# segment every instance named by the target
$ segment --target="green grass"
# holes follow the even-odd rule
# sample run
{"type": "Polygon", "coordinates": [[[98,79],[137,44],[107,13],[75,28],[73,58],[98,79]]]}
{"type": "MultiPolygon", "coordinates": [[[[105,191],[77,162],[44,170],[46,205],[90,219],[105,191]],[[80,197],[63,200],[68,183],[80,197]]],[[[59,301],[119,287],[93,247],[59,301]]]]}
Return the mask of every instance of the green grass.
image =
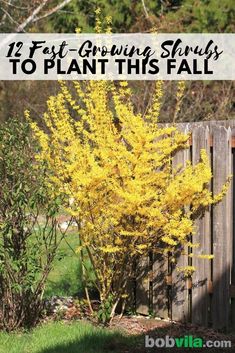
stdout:
{"type": "Polygon", "coordinates": [[[126,336],[120,332],[108,330],[109,329],[95,327],[88,323],[84,322],[74,322],[69,324],[61,322],[55,322],[40,326],[29,332],[7,334],[9,333],[0,332],[0,353],[109,353],[114,352],[118,353],[127,351],[128,347],[133,346],[135,338],[126,336]]]}
{"type": "Polygon", "coordinates": [[[49,275],[48,280],[46,285],[45,296],[59,295],[63,296],[67,296],[74,295],[82,291],[81,274],[81,265],[79,260],[79,256],[73,252],[79,245],[79,239],[77,233],[69,233],[66,237],[67,241],[70,247],[63,239],[58,250],[58,253],[53,265],[53,269],[49,275]]]}
{"type": "Polygon", "coordinates": [[[50,297],[54,295],[65,296],[72,296],[79,295],[83,294],[83,290],[81,270],[81,263],[79,257],[79,255],[75,253],[76,249],[79,245],[79,238],[77,233],[73,232],[69,232],[66,237],[66,241],[63,239],[58,250],[58,253],[53,265],[53,269],[49,275],[46,285],[45,293],[45,297],[50,297]]]}

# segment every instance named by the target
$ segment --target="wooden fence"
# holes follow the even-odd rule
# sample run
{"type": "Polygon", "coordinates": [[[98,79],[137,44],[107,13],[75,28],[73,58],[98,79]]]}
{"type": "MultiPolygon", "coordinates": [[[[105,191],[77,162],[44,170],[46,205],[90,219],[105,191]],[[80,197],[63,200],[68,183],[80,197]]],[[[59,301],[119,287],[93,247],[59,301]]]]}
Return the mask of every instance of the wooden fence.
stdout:
{"type": "MultiPolygon", "coordinates": [[[[211,326],[216,329],[227,329],[231,326],[235,328],[235,229],[234,225],[235,195],[234,181],[232,180],[229,191],[223,201],[206,212],[203,218],[196,221],[197,233],[192,240],[201,244],[200,248],[193,250],[198,253],[202,252],[215,255],[213,260],[191,259],[186,256],[180,256],[178,262],[179,266],[192,265],[198,269],[193,275],[191,280],[185,279],[182,273],[178,272],[159,256],[142,258],[138,266],[138,275],[135,282],[133,291],[135,308],[138,313],[147,314],[152,313],[158,317],[184,322],[190,322],[204,326],[211,326]]],[[[185,164],[189,158],[194,164],[198,162],[201,148],[205,149],[210,157],[213,176],[211,187],[214,193],[219,192],[228,175],[235,174],[235,120],[229,121],[217,121],[194,123],[186,123],[178,124],[178,128],[186,133],[191,131],[190,149],[178,152],[174,159],[173,164],[185,164]]]]}

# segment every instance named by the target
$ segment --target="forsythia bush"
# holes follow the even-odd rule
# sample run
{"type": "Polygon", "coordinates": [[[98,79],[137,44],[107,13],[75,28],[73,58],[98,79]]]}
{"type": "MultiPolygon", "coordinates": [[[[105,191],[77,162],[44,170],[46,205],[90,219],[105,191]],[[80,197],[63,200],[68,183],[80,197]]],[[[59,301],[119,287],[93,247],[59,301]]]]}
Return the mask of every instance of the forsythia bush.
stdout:
{"type": "MultiPolygon", "coordinates": [[[[193,166],[189,161],[185,168],[172,169],[172,158],[178,150],[186,148],[189,136],[178,131],[175,126],[167,127],[159,127],[158,120],[162,90],[162,83],[157,81],[155,97],[144,116],[135,112],[131,102],[131,92],[126,81],[118,84],[108,81],[90,81],[86,83],[74,82],[71,90],[61,81],[61,90],[57,96],[50,97],[48,101],[48,109],[43,118],[46,129],[41,128],[32,121],[31,126],[41,146],[38,158],[46,162],[51,174],[50,183],[56,186],[58,194],[63,194],[67,201],[67,210],[75,219],[79,227],[79,237],[82,245],[77,250],[88,255],[93,266],[96,279],[95,283],[100,294],[101,303],[104,303],[112,298],[112,316],[121,297],[125,296],[127,281],[133,271],[133,261],[138,255],[150,251],[163,253],[173,258],[181,245],[190,245],[189,235],[194,233],[194,220],[199,211],[211,204],[220,201],[226,190],[227,184],[220,194],[213,197],[207,186],[212,177],[207,154],[201,150],[201,161],[193,166]]],[[[180,88],[178,94],[178,102],[181,96],[180,88]]]]}

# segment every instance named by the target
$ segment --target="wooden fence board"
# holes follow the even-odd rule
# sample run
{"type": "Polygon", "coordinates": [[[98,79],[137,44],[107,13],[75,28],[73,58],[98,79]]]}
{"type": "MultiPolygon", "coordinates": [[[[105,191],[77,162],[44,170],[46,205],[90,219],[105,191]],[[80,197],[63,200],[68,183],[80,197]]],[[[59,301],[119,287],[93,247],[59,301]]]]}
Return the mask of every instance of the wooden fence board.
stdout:
{"type": "Polygon", "coordinates": [[[168,262],[166,258],[164,258],[164,256],[160,254],[154,254],[153,263],[153,279],[152,277],[153,283],[153,311],[156,316],[162,318],[166,319],[170,316],[168,311],[169,307],[168,294],[168,290],[166,281],[166,277],[168,273],[168,262]]]}
{"type": "MultiPolygon", "coordinates": [[[[195,255],[192,259],[192,265],[195,266],[196,270],[192,277],[192,323],[200,325],[207,326],[208,322],[209,297],[208,292],[208,280],[210,280],[210,260],[202,259],[195,257],[198,255],[207,254],[211,254],[210,213],[208,209],[203,216],[195,222],[196,230],[196,234],[192,236],[193,243],[200,243],[200,247],[193,250],[195,255]]],[[[208,127],[202,127],[202,126],[193,130],[192,135],[192,162],[195,166],[200,160],[200,153],[202,149],[205,149],[210,160],[209,131],[208,127]]]]}
{"type": "MultiPolygon", "coordinates": [[[[173,268],[172,273],[172,279],[171,302],[171,318],[176,321],[187,322],[189,318],[189,297],[188,293],[187,284],[183,273],[176,270],[176,268],[173,268]]],[[[190,153],[189,149],[185,149],[187,150],[182,150],[177,152],[173,159],[172,164],[173,168],[175,168],[181,164],[183,169],[186,165],[186,161],[190,159],[190,153]]],[[[183,249],[186,255],[181,255],[179,250],[179,257],[177,260],[177,265],[180,267],[184,267],[188,265],[188,248],[183,249]]],[[[182,132],[187,133],[187,127],[181,126],[180,129],[182,132]]]]}
{"type": "MultiPolygon", "coordinates": [[[[231,286],[232,280],[231,274],[232,276],[233,256],[234,256],[233,251],[233,246],[234,242],[233,233],[234,229],[233,228],[233,200],[234,196],[233,191],[233,178],[230,183],[230,185],[226,195],[227,219],[227,238],[226,236],[227,244],[226,255],[228,255],[226,258],[227,262],[226,266],[228,270],[228,271],[229,290],[231,286]]],[[[227,168],[227,176],[229,175],[231,176],[234,170],[233,167],[232,144],[232,132],[230,126],[227,131],[228,137],[228,158],[227,156],[228,161],[227,168]]],[[[231,314],[232,304],[231,306],[230,290],[229,291],[229,301],[228,306],[229,314],[231,314]]],[[[227,325],[227,328],[231,326],[231,317],[229,317],[229,321],[227,325]]]]}
{"type": "MultiPolygon", "coordinates": [[[[231,275],[231,283],[234,287],[235,283],[235,243],[234,239],[235,235],[235,219],[233,215],[235,211],[235,199],[234,195],[235,189],[235,181],[234,177],[233,177],[231,185],[231,195],[234,197],[231,197],[231,202],[232,222],[232,236],[233,240],[231,248],[232,248],[232,261],[231,268],[232,266],[231,275]]],[[[235,297],[231,297],[231,325],[234,330],[235,328],[235,297]]],[[[231,161],[232,168],[232,172],[234,175],[235,165],[235,151],[233,151],[232,156],[232,163],[231,161]]],[[[234,135],[235,131],[232,131],[232,135],[234,135]]]]}
{"type": "MultiPolygon", "coordinates": [[[[152,259],[143,257],[137,265],[137,273],[135,285],[135,299],[137,312],[147,315],[151,309],[156,316],[163,318],[171,318],[177,321],[186,321],[190,317],[193,323],[205,326],[212,324],[215,329],[227,329],[232,318],[233,327],[235,327],[235,269],[235,243],[233,239],[235,235],[233,210],[235,209],[235,182],[221,202],[207,211],[201,219],[196,221],[197,234],[193,238],[193,242],[201,244],[200,248],[192,250],[196,254],[214,254],[214,261],[193,257],[192,264],[197,268],[192,280],[192,290],[187,290],[184,277],[173,268],[171,277],[172,285],[167,285],[166,278],[169,273],[170,267],[166,258],[159,254],[154,254],[152,259]],[[193,305],[190,312],[190,302],[193,305]]],[[[232,157],[232,149],[235,145],[235,139],[232,135],[230,127],[235,128],[235,120],[233,121],[188,123],[178,124],[178,128],[182,131],[188,130],[192,132],[190,143],[192,147],[192,163],[195,164],[199,161],[200,151],[203,147],[209,155],[212,150],[212,167],[213,179],[211,185],[214,194],[219,193],[226,180],[227,176],[231,174],[235,164],[235,153],[232,157]]],[[[181,151],[173,158],[173,167],[180,163],[184,165],[189,156],[189,151],[181,151]]],[[[178,266],[186,266],[188,262],[187,256],[179,256],[178,266]]]]}
{"type": "MultiPolygon", "coordinates": [[[[214,254],[213,267],[213,287],[212,310],[212,315],[213,327],[216,329],[223,329],[229,327],[229,318],[230,300],[229,296],[230,274],[231,252],[232,245],[231,242],[231,211],[230,202],[231,195],[229,191],[220,203],[213,207],[213,250],[214,254]]],[[[226,178],[231,172],[231,148],[230,144],[231,134],[231,129],[227,129],[223,127],[219,127],[215,126],[213,130],[213,170],[214,174],[213,181],[213,190],[215,194],[219,192],[226,180],[226,178]]]]}
{"type": "Polygon", "coordinates": [[[145,315],[149,315],[149,304],[150,300],[149,295],[150,271],[151,271],[150,267],[149,258],[148,256],[143,256],[139,258],[139,262],[136,265],[136,309],[137,313],[145,315]]]}

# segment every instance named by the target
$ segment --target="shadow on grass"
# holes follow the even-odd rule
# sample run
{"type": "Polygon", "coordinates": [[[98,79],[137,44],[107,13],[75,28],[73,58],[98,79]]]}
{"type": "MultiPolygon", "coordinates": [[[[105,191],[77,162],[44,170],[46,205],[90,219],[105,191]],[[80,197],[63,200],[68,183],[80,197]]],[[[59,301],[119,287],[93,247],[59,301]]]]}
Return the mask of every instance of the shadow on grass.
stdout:
{"type": "Polygon", "coordinates": [[[55,282],[48,280],[47,287],[45,294],[46,297],[50,297],[54,295],[69,296],[82,296],[84,289],[81,283],[81,278],[80,280],[79,276],[76,282],[68,276],[68,277],[61,278],[56,282],[55,282]]]}
{"type": "MultiPolygon", "coordinates": [[[[82,269],[81,262],[78,255],[71,253],[70,249],[67,244],[64,244],[62,249],[58,254],[52,270],[49,276],[46,284],[45,295],[46,298],[56,295],[61,296],[65,296],[82,297],[84,294],[84,284],[82,278],[82,269]]],[[[94,278],[94,274],[92,270],[91,266],[88,260],[86,262],[86,267],[89,271],[88,282],[90,283],[89,287],[91,287],[91,298],[94,291],[92,285],[94,278]]],[[[72,243],[70,246],[76,249],[78,245],[72,243]]],[[[96,295],[94,299],[96,299],[96,295]]]]}
{"type": "Polygon", "coordinates": [[[113,353],[111,352],[120,353],[125,353],[136,352],[141,353],[143,350],[133,351],[133,350],[137,341],[137,337],[129,337],[123,336],[118,333],[109,332],[104,329],[104,332],[98,333],[86,334],[81,337],[74,340],[69,341],[65,343],[55,345],[51,348],[49,347],[37,352],[40,353],[113,353]]]}
{"type": "MultiPolygon", "coordinates": [[[[161,348],[156,346],[148,348],[145,347],[145,334],[154,339],[167,336],[171,336],[171,330],[170,325],[167,327],[150,330],[142,334],[134,336],[127,336],[104,329],[98,333],[86,334],[79,338],[70,342],[64,344],[60,344],[40,351],[37,353],[175,353],[173,352],[182,353],[190,352],[195,353],[197,352],[202,353],[208,353],[208,348],[178,348],[174,347],[170,348],[161,348]]],[[[218,352],[234,353],[234,347],[224,349],[210,348],[209,353],[220,353],[218,352]]],[[[183,333],[178,336],[183,338],[186,334],[198,337],[194,333],[183,333]]]]}

